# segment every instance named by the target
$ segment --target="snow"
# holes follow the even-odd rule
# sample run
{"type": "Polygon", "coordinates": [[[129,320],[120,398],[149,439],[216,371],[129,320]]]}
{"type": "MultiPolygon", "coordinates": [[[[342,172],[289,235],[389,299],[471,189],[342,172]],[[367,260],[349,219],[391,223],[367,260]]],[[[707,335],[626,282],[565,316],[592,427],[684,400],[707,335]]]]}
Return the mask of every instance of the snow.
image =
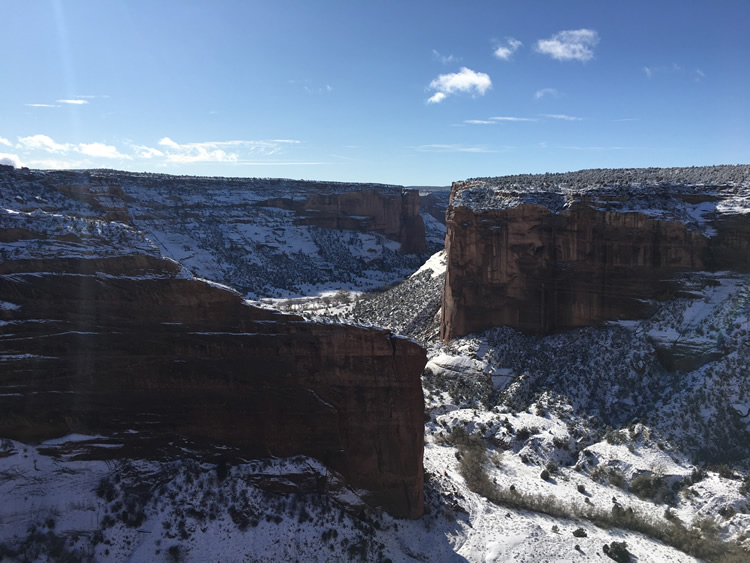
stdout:
{"type": "Polygon", "coordinates": [[[423,272],[430,271],[430,279],[433,279],[445,274],[447,263],[447,259],[445,251],[441,250],[430,257],[411,277],[415,276],[423,272]]]}

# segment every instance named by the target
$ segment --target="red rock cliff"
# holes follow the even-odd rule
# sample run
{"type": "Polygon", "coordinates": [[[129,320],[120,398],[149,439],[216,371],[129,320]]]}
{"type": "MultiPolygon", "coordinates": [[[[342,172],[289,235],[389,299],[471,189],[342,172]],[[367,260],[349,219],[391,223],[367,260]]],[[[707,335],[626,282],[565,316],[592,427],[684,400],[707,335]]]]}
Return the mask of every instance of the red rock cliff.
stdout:
{"type": "Polygon", "coordinates": [[[312,225],[327,228],[376,232],[402,244],[401,252],[410,253],[426,251],[425,229],[423,220],[419,213],[420,202],[418,192],[413,190],[389,191],[374,189],[365,189],[356,191],[326,192],[325,187],[321,186],[321,192],[298,199],[286,198],[277,198],[257,203],[263,206],[272,206],[295,211],[298,217],[296,223],[303,225],[312,225]]]}
{"type": "Polygon", "coordinates": [[[685,271],[750,268],[750,216],[727,204],[736,194],[731,190],[671,188],[659,190],[592,190],[578,193],[564,190],[531,193],[460,182],[453,185],[447,216],[446,252],[448,261],[443,297],[441,335],[444,341],[503,324],[528,333],[542,334],[600,323],[607,320],[641,318],[651,311],[649,300],[669,298],[679,289],[674,276],[685,271]]]}
{"type": "Polygon", "coordinates": [[[197,442],[234,446],[244,457],[307,455],[320,459],[356,488],[367,489],[369,501],[399,516],[417,518],[423,513],[423,399],[420,377],[426,359],[424,350],[413,342],[381,330],[315,323],[246,305],[238,294],[199,280],[180,279],[178,265],[147,255],[108,258],[6,261],[0,265],[0,436],[24,440],[40,440],[74,432],[132,435],[134,443],[143,435],[183,435],[197,442]]]}

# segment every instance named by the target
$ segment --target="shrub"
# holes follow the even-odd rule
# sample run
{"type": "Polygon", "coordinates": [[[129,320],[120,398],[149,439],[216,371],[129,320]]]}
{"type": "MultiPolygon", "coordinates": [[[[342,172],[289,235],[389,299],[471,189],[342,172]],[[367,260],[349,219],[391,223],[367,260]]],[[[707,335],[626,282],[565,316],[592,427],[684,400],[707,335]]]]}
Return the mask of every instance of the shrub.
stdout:
{"type": "Polygon", "coordinates": [[[603,551],[605,555],[619,563],[629,563],[632,559],[632,555],[627,549],[627,542],[613,542],[611,544],[603,546],[603,551]]]}
{"type": "Polygon", "coordinates": [[[549,470],[545,469],[541,471],[540,477],[541,479],[546,481],[549,480],[550,476],[549,470]]]}
{"type": "Polygon", "coordinates": [[[651,499],[658,503],[673,500],[674,496],[673,491],[668,487],[664,478],[659,476],[642,474],[635,477],[630,484],[630,490],[641,499],[651,499]]]}
{"type": "Polygon", "coordinates": [[[586,494],[586,490],[584,485],[582,484],[578,484],[577,487],[577,491],[582,494],[586,494]]]}
{"type": "Polygon", "coordinates": [[[579,527],[573,531],[573,536],[576,537],[587,537],[587,533],[584,529],[579,527]]]}
{"type": "Polygon", "coordinates": [[[537,434],[540,430],[536,427],[521,427],[516,433],[516,438],[520,441],[524,441],[533,435],[537,434]]]}

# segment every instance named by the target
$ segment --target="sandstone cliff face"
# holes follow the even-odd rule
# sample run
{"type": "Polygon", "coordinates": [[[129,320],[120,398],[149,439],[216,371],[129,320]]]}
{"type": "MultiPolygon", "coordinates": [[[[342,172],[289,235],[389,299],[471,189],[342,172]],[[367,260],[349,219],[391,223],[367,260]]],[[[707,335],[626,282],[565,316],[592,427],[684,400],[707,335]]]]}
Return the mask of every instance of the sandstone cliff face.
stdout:
{"type": "Polygon", "coordinates": [[[444,341],[495,326],[510,326],[527,333],[544,334],[565,329],[593,325],[607,320],[644,318],[653,309],[649,301],[673,297],[679,289],[676,277],[680,272],[729,269],[747,271],[750,267],[750,216],[735,208],[730,212],[726,203],[734,195],[718,189],[671,188],[660,190],[611,190],[526,192],[495,188],[474,183],[454,183],[447,218],[446,250],[448,262],[443,298],[441,334],[444,341]]]}
{"type": "Polygon", "coordinates": [[[307,194],[298,199],[288,198],[277,198],[258,202],[257,206],[265,206],[294,211],[296,215],[295,223],[299,225],[312,225],[325,228],[379,233],[394,241],[401,243],[401,250],[406,253],[425,252],[426,246],[424,222],[419,213],[420,201],[418,192],[405,190],[400,193],[369,189],[336,193],[327,191],[323,188],[323,193],[307,194]]]}
{"type": "Polygon", "coordinates": [[[242,457],[309,455],[341,473],[352,486],[366,490],[365,498],[399,516],[415,518],[423,513],[423,400],[420,377],[426,359],[424,349],[387,331],[306,322],[297,317],[249,306],[233,291],[199,280],[184,278],[177,264],[150,256],[116,256],[94,259],[74,258],[4,261],[0,272],[0,437],[36,441],[75,432],[114,435],[142,455],[159,458],[171,436],[184,436],[196,443],[231,446],[242,457]]]}

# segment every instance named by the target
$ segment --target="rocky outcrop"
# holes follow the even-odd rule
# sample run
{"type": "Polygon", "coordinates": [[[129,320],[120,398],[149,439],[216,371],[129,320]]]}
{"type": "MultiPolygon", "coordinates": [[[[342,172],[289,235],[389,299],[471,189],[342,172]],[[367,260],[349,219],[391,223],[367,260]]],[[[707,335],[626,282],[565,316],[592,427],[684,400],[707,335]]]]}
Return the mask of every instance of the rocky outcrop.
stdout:
{"type": "Polygon", "coordinates": [[[564,183],[541,188],[532,181],[528,186],[508,186],[498,178],[454,183],[447,215],[446,253],[448,262],[443,296],[441,334],[444,341],[495,326],[510,326],[527,333],[542,334],[600,323],[609,320],[642,318],[651,312],[653,300],[669,299],[679,292],[678,276],[681,272],[730,269],[741,271],[750,270],[750,209],[747,186],[677,184],[571,187],[564,183]]]}
{"type": "Polygon", "coordinates": [[[75,258],[2,262],[0,275],[0,437],[37,441],[74,432],[118,437],[125,450],[160,459],[175,436],[185,436],[194,442],[234,448],[238,456],[261,458],[302,454],[320,459],[376,504],[399,516],[415,518],[423,513],[423,400],[420,377],[426,359],[424,350],[413,342],[382,330],[306,322],[299,318],[247,305],[237,293],[208,282],[186,278],[177,264],[151,256],[115,256],[93,259],[75,258]]]}
{"type": "Polygon", "coordinates": [[[306,192],[297,197],[285,197],[266,200],[256,203],[262,207],[273,207],[294,211],[296,215],[295,223],[299,225],[309,225],[331,229],[352,230],[364,232],[375,232],[400,243],[402,253],[424,252],[426,248],[425,229],[423,220],[419,213],[420,205],[419,192],[411,190],[402,190],[368,189],[365,184],[360,191],[328,191],[323,184],[317,193],[306,192]]]}

